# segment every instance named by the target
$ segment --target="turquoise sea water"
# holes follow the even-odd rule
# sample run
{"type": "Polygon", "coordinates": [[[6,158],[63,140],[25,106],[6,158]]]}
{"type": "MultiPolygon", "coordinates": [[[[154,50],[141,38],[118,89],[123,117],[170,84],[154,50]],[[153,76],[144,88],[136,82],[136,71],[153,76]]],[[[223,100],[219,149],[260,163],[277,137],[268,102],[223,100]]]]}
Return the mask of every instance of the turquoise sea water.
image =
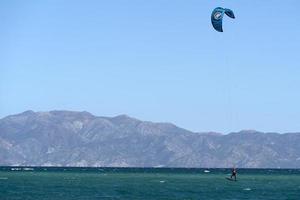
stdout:
{"type": "Polygon", "coordinates": [[[290,170],[284,169],[280,170],[268,169],[242,169],[238,170],[238,182],[229,181],[224,178],[230,173],[230,169],[168,169],[114,168],[34,168],[0,167],[0,200],[7,200],[96,200],[103,199],[107,200],[118,199],[132,200],[136,199],[147,200],[153,199],[164,200],[208,200],[212,199],[217,200],[232,200],[247,199],[255,200],[259,199],[268,200],[300,200],[300,170],[290,170]]]}

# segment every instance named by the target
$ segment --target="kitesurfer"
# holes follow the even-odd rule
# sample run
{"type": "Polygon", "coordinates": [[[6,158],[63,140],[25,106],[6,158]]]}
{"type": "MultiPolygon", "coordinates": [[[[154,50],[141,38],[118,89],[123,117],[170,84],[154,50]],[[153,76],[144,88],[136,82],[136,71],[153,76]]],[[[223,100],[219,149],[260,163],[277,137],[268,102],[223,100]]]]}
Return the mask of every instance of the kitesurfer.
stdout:
{"type": "Polygon", "coordinates": [[[232,179],[236,181],[237,179],[237,171],[235,167],[232,168],[232,173],[230,178],[232,179]],[[235,179],[233,179],[233,178],[234,178],[235,179]]]}

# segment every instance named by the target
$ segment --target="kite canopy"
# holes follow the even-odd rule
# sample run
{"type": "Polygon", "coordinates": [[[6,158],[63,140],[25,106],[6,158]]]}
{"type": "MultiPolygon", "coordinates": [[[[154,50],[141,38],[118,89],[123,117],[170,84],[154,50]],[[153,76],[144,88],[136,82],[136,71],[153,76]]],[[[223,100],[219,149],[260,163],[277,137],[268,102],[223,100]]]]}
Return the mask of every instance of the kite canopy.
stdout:
{"type": "Polygon", "coordinates": [[[223,32],[222,21],[223,23],[223,17],[225,13],[228,17],[229,17],[234,19],[235,17],[235,16],[232,10],[225,8],[218,7],[214,9],[211,16],[211,21],[213,26],[215,30],[219,32],[223,32]]]}

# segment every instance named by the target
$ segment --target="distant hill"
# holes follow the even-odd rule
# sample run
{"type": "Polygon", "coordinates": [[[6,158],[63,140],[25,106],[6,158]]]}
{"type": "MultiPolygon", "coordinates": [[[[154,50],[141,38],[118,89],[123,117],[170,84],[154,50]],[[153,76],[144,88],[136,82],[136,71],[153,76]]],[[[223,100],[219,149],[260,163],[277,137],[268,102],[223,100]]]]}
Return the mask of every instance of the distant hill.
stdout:
{"type": "Polygon", "coordinates": [[[156,123],[138,120],[125,115],[113,117],[98,117],[86,112],[57,111],[43,112],[26,111],[20,114],[8,116],[0,120],[0,165],[60,166],[131,167],[227,167],[234,166],[252,168],[300,168],[300,133],[289,133],[285,134],[271,133],[265,133],[254,131],[243,131],[226,135],[215,133],[197,133],[186,130],[169,123],[156,123]]]}

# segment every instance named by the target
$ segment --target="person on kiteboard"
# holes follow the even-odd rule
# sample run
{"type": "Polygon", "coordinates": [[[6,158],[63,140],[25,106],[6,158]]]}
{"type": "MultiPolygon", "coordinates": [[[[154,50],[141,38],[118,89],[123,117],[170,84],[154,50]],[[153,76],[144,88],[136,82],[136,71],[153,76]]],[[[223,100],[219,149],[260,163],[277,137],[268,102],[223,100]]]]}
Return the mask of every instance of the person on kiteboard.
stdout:
{"type": "Polygon", "coordinates": [[[233,167],[231,177],[229,178],[233,179],[233,177],[236,182],[237,178],[237,171],[235,167],[233,167]]]}

